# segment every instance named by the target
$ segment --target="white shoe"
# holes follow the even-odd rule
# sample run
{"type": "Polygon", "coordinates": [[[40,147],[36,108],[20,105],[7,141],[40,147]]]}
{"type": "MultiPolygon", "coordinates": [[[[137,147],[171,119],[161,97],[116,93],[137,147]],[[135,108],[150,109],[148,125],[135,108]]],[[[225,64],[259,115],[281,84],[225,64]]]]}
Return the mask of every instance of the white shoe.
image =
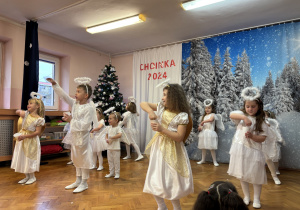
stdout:
{"type": "Polygon", "coordinates": [[[71,161],[66,164],[69,165],[73,164],[73,161],[71,161]]]}
{"type": "Polygon", "coordinates": [[[98,171],[100,171],[104,169],[103,166],[99,166],[97,170],[98,171]]]}
{"type": "Polygon", "coordinates": [[[246,197],[243,199],[243,200],[246,206],[247,204],[247,207],[250,203],[250,199],[246,197]]]}
{"type": "Polygon", "coordinates": [[[88,185],[86,184],[81,184],[72,192],[75,193],[79,193],[84,191],[88,189],[88,185]]]}
{"type": "Polygon", "coordinates": [[[216,167],[220,165],[216,162],[212,163],[215,165],[213,166],[217,166],[216,167]]]}
{"type": "Polygon", "coordinates": [[[278,177],[272,177],[276,185],[280,185],[281,183],[281,182],[278,177]]]}
{"type": "Polygon", "coordinates": [[[280,172],[278,171],[275,172],[277,173],[275,174],[280,175],[280,172]]]}
{"type": "Polygon", "coordinates": [[[144,158],[144,157],[145,156],[141,155],[136,159],[134,160],[137,161],[138,161],[144,158]]]}
{"type": "Polygon", "coordinates": [[[254,201],[253,204],[253,208],[260,209],[261,207],[261,205],[259,201],[254,201]]]}
{"type": "Polygon", "coordinates": [[[131,159],[131,156],[127,156],[123,158],[123,160],[130,159],[131,159]]]}
{"type": "Polygon", "coordinates": [[[105,178],[109,178],[114,176],[114,174],[109,174],[105,175],[105,178]]]}
{"type": "Polygon", "coordinates": [[[114,177],[115,179],[119,179],[120,177],[119,173],[118,175],[117,173],[114,177]]]}
{"type": "Polygon", "coordinates": [[[29,179],[29,177],[27,177],[23,179],[18,182],[19,184],[23,184],[27,182],[29,179]]]}
{"type": "Polygon", "coordinates": [[[197,162],[198,165],[205,163],[205,161],[204,161],[200,160],[202,161],[197,162]]]}
{"type": "Polygon", "coordinates": [[[72,184],[65,187],[65,189],[71,189],[76,188],[81,184],[76,182],[72,184]]]}
{"type": "Polygon", "coordinates": [[[35,182],[36,182],[36,177],[32,177],[34,178],[30,178],[25,184],[27,185],[32,184],[35,182]]]}

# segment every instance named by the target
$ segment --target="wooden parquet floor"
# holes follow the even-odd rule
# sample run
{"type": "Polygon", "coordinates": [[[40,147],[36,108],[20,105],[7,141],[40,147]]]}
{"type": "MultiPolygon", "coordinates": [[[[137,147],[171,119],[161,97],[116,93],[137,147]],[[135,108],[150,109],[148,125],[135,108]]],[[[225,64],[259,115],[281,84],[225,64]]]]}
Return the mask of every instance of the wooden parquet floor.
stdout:
{"type": "MultiPolygon", "coordinates": [[[[89,189],[79,194],[73,194],[71,190],[66,190],[63,188],[75,181],[75,170],[74,166],[65,164],[70,160],[67,156],[44,159],[49,164],[41,165],[40,172],[36,174],[37,182],[31,185],[25,185],[17,184],[18,181],[25,177],[23,174],[15,173],[8,164],[0,166],[0,209],[61,209],[65,210],[74,209],[82,209],[91,210],[102,209],[125,210],[129,209],[146,210],[153,210],[158,208],[152,195],[148,194],[142,192],[145,178],[148,166],[148,159],[146,158],[138,162],[133,161],[135,157],[133,153],[133,159],[125,160],[121,160],[121,178],[117,180],[103,177],[108,173],[108,166],[107,159],[104,158],[104,171],[91,170],[90,177],[88,181],[89,189]]],[[[275,185],[268,171],[268,185],[263,186],[261,199],[262,209],[271,210],[276,210],[287,209],[292,210],[300,209],[300,171],[281,170],[280,179],[283,185],[275,185]]],[[[239,181],[236,179],[227,175],[228,164],[222,164],[218,167],[215,167],[211,164],[197,165],[195,160],[191,162],[194,180],[194,186],[195,192],[180,200],[183,210],[191,210],[199,192],[203,190],[207,190],[211,183],[217,180],[227,180],[232,182],[237,188],[241,196],[243,196],[239,181]]],[[[166,201],[168,209],[172,209],[172,205],[170,201],[166,201]]],[[[250,203],[249,209],[254,209],[250,203]]],[[[251,196],[253,194],[251,185],[251,196]]]]}

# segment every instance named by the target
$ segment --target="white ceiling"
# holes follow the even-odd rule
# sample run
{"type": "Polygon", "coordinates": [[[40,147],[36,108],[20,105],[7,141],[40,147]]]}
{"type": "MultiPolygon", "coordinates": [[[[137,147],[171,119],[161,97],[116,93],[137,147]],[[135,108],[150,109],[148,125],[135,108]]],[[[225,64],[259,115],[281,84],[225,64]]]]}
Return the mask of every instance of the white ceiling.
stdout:
{"type": "Polygon", "coordinates": [[[226,0],[220,3],[188,11],[184,11],[180,6],[181,0],[25,0],[0,0],[0,16],[21,23],[31,19],[38,19],[39,29],[105,53],[115,55],[156,46],[224,32],[300,18],[300,0],[226,0]],[[91,26],[134,15],[143,14],[146,18],[146,22],[122,28],[91,35],[85,31],[85,28],[91,26]],[[53,13],[48,16],[43,16],[49,13],[53,13]]]}

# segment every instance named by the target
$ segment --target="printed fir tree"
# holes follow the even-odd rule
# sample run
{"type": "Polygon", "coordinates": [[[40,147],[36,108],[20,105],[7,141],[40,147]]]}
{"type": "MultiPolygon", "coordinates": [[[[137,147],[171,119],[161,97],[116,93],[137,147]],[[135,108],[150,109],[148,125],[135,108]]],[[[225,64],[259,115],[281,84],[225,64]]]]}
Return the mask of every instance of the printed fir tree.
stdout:
{"type": "Polygon", "coordinates": [[[275,114],[277,115],[284,112],[289,112],[293,110],[294,101],[291,95],[291,90],[289,87],[288,83],[282,79],[278,79],[280,80],[277,80],[276,92],[275,101],[275,114]]]}
{"type": "MultiPolygon", "coordinates": [[[[98,103],[98,107],[99,107],[104,111],[112,107],[115,107],[114,111],[122,113],[126,112],[125,108],[125,104],[123,102],[123,96],[120,92],[119,94],[119,89],[118,76],[116,75],[116,71],[114,67],[110,65],[106,65],[102,71],[103,71],[101,75],[99,75],[98,82],[96,86],[95,87],[93,95],[94,95],[93,99],[94,103],[98,103]]],[[[109,113],[107,114],[106,119],[107,121],[109,113]]]]}
{"type": "Polygon", "coordinates": [[[219,93],[217,99],[216,98],[217,102],[216,112],[222,115],[223,121],[226,122],[230,120],[229,117],[230,112],[233,111],[238,108],[235,105],[238,100],[238,98],[236,95],[236,82],[231,70],[233,66],[231,62],[230,54],[229,52],[229,48],[227,48],[224,57],[223,69],[222,70],[224,74],[219,85],[219,93]]]}
{"type": "Polygon", "coordinates": [[[272,77],[271,71],[269,71],[269,75],[266,79],[265,85],[262,88],[261,94],[261,98],[263,102],[264,106],[265,109],[270,111],[274,111],[275,92],[275,88],[274,83],[272,77]]]}

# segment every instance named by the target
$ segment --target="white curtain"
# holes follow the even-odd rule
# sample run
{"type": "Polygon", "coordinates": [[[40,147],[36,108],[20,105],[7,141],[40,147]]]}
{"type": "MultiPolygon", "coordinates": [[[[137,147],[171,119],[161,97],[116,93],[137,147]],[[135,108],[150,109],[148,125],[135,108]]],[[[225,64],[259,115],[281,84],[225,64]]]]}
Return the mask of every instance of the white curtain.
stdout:
{"type": "Polygon", "coordinates": [[[173,45],[136,52],[134,53],[133,60],[133,94],[136,99],[138,112],[140,113],[139,119],[139,123],[138,128],[140,132],[140,142],[136,142],[140,147],[143,152],[147,144],[151,139],[154,134],[151,129],[150,125],[150,121],[148,117],[147,113],[141,110],[139,106],[140,102],[144,101],[152,103],[157,103],[161,100],[163,93],[162,88],[156,88],[156,84],[157,85],[167,79],[170,79],[169,83],[176,83],[181,84],[181,72],[182,50],[182,44],[173,45]]]}

